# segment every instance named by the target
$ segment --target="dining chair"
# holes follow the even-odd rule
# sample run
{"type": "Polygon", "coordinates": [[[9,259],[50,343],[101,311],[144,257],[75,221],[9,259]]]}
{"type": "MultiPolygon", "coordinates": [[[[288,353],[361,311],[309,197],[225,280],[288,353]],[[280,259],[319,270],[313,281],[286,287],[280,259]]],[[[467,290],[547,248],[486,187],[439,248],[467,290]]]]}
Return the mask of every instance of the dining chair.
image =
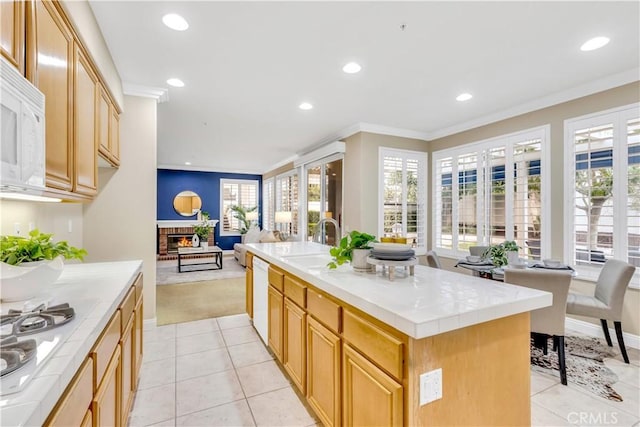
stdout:
{"type": "Polygon", "coordinates": [[[427,264],[429,267],[441,269],[442,267],[437,254],[435,251],[428,251],[426,254],[426,258],[427,264]]]}
{"type": "Polygon", "coordinates": [[[613,320],[617,339],[624,362],[628,364],[629,360],[623,338],[621,322],[624,296],[629,283],[635,271],[635,267],[621,260],[609,259],[605,263],[599,275],[593,296],[582,295],[570,293],[567,302],[567,314],[599,318],[601,323],[607,344],[612,347],[612,343],[608,328],[607,320],[613,320]]]}
{"type": "Polygon", "coordinates": [[[555,349],[558,355],[561,383],[567,385],[564,341],[565,331],[565,317],[568,293],[572,277],[570,273],[557,271],[519,270],[506,268],[504,272],[504,281],[507,283],[540,290],[552,293],[553,301],[551,306],[535,310],[530,313],[530,330],[536,347],[541,348],[547,355],[547,339],[552,336],[555,349]]]}
{"type": "Polygon", "coordinates": [[[478,256],[482,257],[483,255],[489,248],[488,246],[471,246],[470,245],[469,250],[471,256],[478,256]]]}

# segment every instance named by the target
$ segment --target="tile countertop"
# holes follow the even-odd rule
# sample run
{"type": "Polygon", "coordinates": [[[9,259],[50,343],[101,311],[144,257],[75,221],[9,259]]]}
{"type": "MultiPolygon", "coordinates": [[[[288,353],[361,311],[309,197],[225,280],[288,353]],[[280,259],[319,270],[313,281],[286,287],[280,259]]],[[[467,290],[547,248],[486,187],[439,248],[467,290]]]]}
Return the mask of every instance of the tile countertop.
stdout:
{"type": "Polygon", "coordinates": [[[389,325],[415,339],[419,339],[551,305],[553,297],[550,293],[480,278],[464,274],[419,265],[415,267],[415,276],[397,277],[391,282],[379,269],[376,274],[355,272],[350,265],[343,265],[334,270],[327,269],[326,263],[331,259],[328,246],[296,241],[295,251],[285,252],[275,244],[250,244],[251,251],[265,260],[286,270],[326,292],[389,325]],[[309,245],[309,251],[305,253],[305,245],[309,245]]]}
{"type": "MultiPolygon", "coordinates": [[[[65,265],[63,272],[47,294],[42,296],[41,300],[48,300],[53,304],[67,302],[75,309],[76,317],[68,325],[73,325],[75,329],[64,343],[57,348],[55,352],[42,368],[30,381],[21,392],[0,396],[0,417],[2,425],[21,426],[38,426],[42,425],[82,363],[86,358],[90,350],[142,268],[142,261],[126,261],[120,262],[73,264],[65,265]]],[[[11,308],[22,309],[24,302],[0,303],[0,311],[4,314],[11,308]]]]}

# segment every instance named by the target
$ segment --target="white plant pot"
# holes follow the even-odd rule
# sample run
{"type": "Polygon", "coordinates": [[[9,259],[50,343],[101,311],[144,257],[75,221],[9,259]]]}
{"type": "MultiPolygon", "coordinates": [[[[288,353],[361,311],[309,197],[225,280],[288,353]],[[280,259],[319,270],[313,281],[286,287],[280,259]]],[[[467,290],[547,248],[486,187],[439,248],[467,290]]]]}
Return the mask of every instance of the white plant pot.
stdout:
{"type": "Polygon", "coordinates": [[[63,257],[59,256],[54,259],[49,261],[42,261],[23,263],[17,266],[11,265],[4,263],[0,263],[0,299],[5,302],[22,301],[35,297],[45,290],[58,279],[64,267],[63,257]]]}
{"type": "Polygon", "coordinates": [[[208,241],[201,241],[200,244],[200,246],[206,250],[207,249],[209,244],[208,245],[208,241]]]}
{"type": "Polygon", "coordinates": [[[507,260],[507,265],[509,265],[520,264],[519,257],[519,253],[516,251],[508,251],[506,252],[507,260]]]}
{"type": "Polygon", "coordinates": [[[351,264],[354,270],[359,271],[369,271],[370,267],[366,260],[366,258],[370,255],[371,249],[352,249],[352,257],[351,264]]]}

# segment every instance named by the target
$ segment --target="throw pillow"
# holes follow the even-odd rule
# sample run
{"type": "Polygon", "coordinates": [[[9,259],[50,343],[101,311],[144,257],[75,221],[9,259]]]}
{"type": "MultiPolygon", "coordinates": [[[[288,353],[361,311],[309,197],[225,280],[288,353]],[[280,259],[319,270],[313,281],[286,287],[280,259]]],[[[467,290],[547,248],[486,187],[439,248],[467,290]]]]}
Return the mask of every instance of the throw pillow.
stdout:
{"type": "Polygon", "coordinates": [[[278,242],[281,241],[277,238],[275,236],[273,232],[274,231],[269,231],[266,235],[260,239],[260,243],[265,243],[278,242]]]}
{"type": "Polygon", "coordinates": [[[258,243],[260,240],[261,235],[261,231],[256,227],[251,227],[245,234],[243,239],[243,243],[258,243]]]}

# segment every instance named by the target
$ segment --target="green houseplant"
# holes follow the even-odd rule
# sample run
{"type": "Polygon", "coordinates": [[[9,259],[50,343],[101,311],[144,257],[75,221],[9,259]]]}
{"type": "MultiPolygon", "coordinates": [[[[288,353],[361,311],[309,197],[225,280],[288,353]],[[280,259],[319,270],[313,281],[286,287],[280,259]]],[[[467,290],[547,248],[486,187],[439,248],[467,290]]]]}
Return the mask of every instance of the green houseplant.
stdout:
{"type": "Polygon", "coordinates": [[[67,241],[60,241],[55,244],[52,240],[52,234],[41,233],[37,228],[29,232],[29,237],[15,236],[0,236],[0,261],[10,265],[18,265],[24,263],[47,260],[52,260],[59,256],[69,259],[78,259],[82,260],[87,253],[85,249],[79,249],[68,245],[67,241]]]}
{"type": "Polygon", "coordinates": [[[491,259],[492,263],[497,267],[501,267],[508,264],[508,259],[507,252],[515,252],[517,253],[520,248],[515,241],[506,241],[496,245],[491,245],[484,253],[482,257],[491,259]]]}
{"type": "Polygon", "coordinates": [[[236,217],[240,221],[240,226],[239,230],[241,234],[245,234],[249,229],[252,222],[246,218],[247,213],[255,211],[257,207],[246,209],[244,207],[237,205],[233,205],[228,208],[232,213],[232,215],[236,217]]]}
{"type": "Polygon", "coordinates": [[[339,246],[330,248],[330,254],[333,258],[333,260],[327,264],[329,268],[334,269],[346,262],[352,262],[354,251],[359,249],[370,250],[370,243],[376,242],[375,236],[354,230],[340,240],[339,246]]]}
{"type": "Polygon", "coordinates": [[[202,219],[200,223],[193,225],[194,233],[197,235],[201,242],[208,242],[208,238],[211,231],[212,227],[209,222],[209,214],[205,211],[201,211],[202,219]]]}

